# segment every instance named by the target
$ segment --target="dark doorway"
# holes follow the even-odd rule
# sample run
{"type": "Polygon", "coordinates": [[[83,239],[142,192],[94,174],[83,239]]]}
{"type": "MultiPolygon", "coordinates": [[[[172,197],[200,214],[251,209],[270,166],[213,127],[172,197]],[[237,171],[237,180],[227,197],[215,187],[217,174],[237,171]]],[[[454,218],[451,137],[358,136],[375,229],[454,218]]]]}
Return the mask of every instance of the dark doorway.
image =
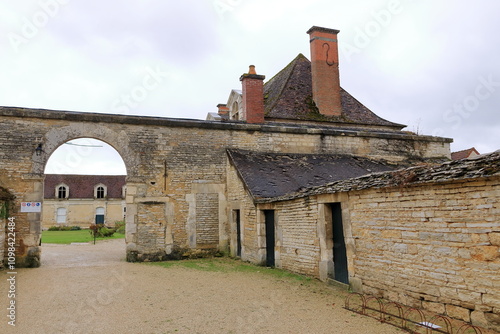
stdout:
{"type": "Polygon", "coordinates": [[[274,210],[264,210],[265,221],[266,239],[266,266],[271,267],[275,267],[275,214],[274,210]]]}
{"type": "Polygon", "coordinates": [[[241,241],[241,225],[240,210],[234,210],[234,213],[233,211],[236,227],[236,231],[237,235],[236,240],[236,255],[239,257],[241,257],[242,248],[241,241]]]}
{"type": "Polygon", "coordinates": [[[95,224],[103,224],[105,223],[104,214],[104,208],[102,207],[98,207],[97,209],[96,207],[95,224]]]}
{"type": "Polygon", "coordinates": [[[340,282],[347,284],[349,283],[348,276],[348,269],[346,249],[343,227],[342,216],[341,203],[331,203],[332,216],[333,247],[334,279],[340,282]]]}

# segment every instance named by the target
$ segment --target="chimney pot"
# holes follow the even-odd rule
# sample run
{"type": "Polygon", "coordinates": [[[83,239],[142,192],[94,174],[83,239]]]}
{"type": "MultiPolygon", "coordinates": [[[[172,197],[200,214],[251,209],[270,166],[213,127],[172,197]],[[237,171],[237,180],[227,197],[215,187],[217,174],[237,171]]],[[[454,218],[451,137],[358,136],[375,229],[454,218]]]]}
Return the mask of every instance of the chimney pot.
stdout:
{"type": "Polygon", "coordinates": [[[229,113],[229,109],[226,104],[218,104],[217,106],[218,110],[218,114],[222,116],[230,114],[229,113]]]}

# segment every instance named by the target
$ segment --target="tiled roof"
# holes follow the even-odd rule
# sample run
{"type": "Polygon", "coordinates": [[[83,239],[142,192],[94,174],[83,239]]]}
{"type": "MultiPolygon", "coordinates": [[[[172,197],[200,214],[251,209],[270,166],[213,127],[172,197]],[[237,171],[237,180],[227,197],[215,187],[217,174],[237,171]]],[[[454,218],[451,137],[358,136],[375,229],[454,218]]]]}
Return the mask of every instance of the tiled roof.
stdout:
{"type": "Polygon", "coordinates": [[[104,184],[107,188],[107,198],[122,198],[122,188],[125,184],[126,175],[76,175],[54,174],[45,174],[44,189],[44,198],[49,199],[55,198],[55,187],[60,184],[63,183],[69,187],[69,198],[94,198],[94,187],[99,184],[104,184]]]}
{"type": "Polygon", "coordinates": [[[235,167],[247,189],[255,199],[281,196],[296,192],[303,188],[308,188],[339,180],[347,179],[376,172],[392,170],[397,167],[385,163],[364,158],[346,155],[298,154],[259,153],[250,151],[236,150],[228,150],[228,154],[232,163],[235,167]]]}
{"type": "Polygon", "coordinates": [[[279,196],[257,199],[256,202],[265,203],[288,200],[310,196],[335,193],[361,190],[371,188],[398,187],[404,187],[416,184],[425,184],[437,182],[446,182],[479,178],[494,177],[500,177],[500,150],[495,152],[468,159],[457,160],[435,165],[421,165],[389,172],[380,172],[348,179],[336,181],[319,186],[306,188],[300,190],[283,196],[279,196]]]}
{"type": "Polygon", "coordinates": [[[327,116],[320,114],[312,98],[312,84],[311,63],[304,55],[300,54],[281,71],[268,81],[264,86],[265,118],[291,119],[298,120],[316,121],[383,126],[390,127],[399,130],[406,126],[385,120],[375,114],[352,96],[348,92],[341,88],[341,95],[343,112],[341,116],[327,116]]]}
{"type": "Polygon", "coordinates": [[[475,153],[475,155],[480,155],[478,151],[473,147],[472,148],[460,151],[454,152],[451,153],[451,159],[454,160],[458,160],[467,158],[473,153],[475,153]]]}

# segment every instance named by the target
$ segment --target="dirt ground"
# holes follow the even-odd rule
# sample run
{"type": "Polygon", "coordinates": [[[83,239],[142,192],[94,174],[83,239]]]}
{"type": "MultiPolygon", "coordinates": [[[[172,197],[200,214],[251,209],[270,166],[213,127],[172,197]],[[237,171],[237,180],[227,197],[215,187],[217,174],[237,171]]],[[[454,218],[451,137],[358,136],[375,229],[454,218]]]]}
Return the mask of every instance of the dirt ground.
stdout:
{"type": "Polygon", "coordinates": [[[43,245],[42,267],[34,269],[19,269],[15,275],[16,315],[15,327],[8,324],[9,286],[7,279],[11,276],[5,271],[0,271],[0,310],[1,314],[0,333],[46,334],[65,333],[147,334],[178,333],[324,333],[354,334],[402,333],[402,330],[343,309],[345,292],[314,280],[307,282],[286,278],[275,277],[258,272],[211,272],[177,266],[167,268],[145,264],[124,262],[125,246],[123,240],[102,241],[95,245],[43,245]]]}

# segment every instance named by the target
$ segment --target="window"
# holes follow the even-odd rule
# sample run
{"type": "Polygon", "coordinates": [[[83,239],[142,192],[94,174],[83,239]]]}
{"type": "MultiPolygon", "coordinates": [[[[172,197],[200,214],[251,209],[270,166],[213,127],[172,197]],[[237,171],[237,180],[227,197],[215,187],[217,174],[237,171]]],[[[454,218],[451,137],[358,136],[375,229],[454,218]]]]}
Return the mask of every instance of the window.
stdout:
{"type": "Polygon", "coordinates": [[[99,184],[94,187],[94,198],[99,199],[103,199],[107,197],[107,188],[106,186],[102,184],[99,184]]]}
{"type": "Polygon", "coordinates": [[[98,187],[96,191],[96,198],[101,199],[105,197],[105,191],[103,187],[98,187]]]}
{"type": "Polygon", "coordinates": [[[69,197],[69,188],[68,186],[64,184],[59,184],[61,185],[56,186],[55,191],[55,197],[59,199],[65,199],[69,197]]]}
{"type": "Polygon", "coordinates": [[[66,222],[66,208],[57,208],[56,218],[56,222],[59,224],[65,224],[66,222]]]}

